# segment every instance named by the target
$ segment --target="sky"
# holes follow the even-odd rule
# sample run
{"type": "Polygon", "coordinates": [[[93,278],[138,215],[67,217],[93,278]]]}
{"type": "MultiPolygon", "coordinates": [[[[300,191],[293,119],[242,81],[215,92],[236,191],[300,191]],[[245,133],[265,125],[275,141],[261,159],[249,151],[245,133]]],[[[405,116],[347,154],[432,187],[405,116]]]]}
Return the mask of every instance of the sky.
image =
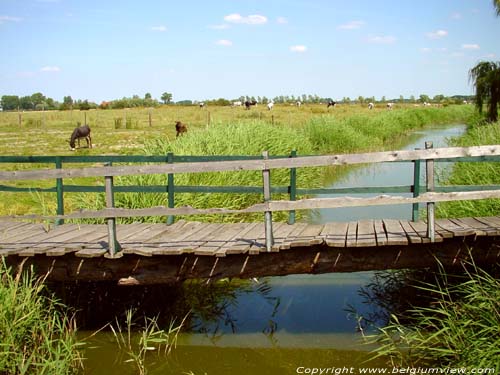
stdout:
{"type": "Polygon", "coordinates": [[[364,97],[393,98],[427,95],[472,95],[473,89],[468,78],[468,71],[480,61],[500,61],[500,17],[496,16],[491,0],[350,1],[324,0],[174,0],[111,1],[95,0],[0,0],[0,95],[30,95],[38,91],[58,101],[69,95],[73,98],[98,102],[149,93],[158,100],[164,92],[172,93],[174,101],[224,98],[233,99],[243,96],[316,95],[335,99],[364,97]]]}

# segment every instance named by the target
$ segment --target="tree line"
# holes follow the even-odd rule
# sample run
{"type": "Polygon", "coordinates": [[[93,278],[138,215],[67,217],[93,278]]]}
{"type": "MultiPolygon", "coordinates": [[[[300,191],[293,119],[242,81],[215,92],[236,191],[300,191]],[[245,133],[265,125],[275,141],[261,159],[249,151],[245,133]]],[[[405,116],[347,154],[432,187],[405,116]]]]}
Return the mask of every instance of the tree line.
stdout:
{"type": "MultiPolygon", "coordinates": [[[[62,102],[59,102],[38,92],[30,96],[4,95],[0,98],[0,104],[3,111],[28,110],[69,110],[74,109],[78,110],[101,109],[116,109],[140,107],[156,107],[162,104],[189,105],[193,105],[198,104],[198,101],[188,100],[173,101],[173,94],[166,92],[161,95],[161,101],[154,99],[150,93],[146,93],[143,98],[138,95],[107,101],[103,101],[99,104],[86,100],[75,100],[70,96],[64,96],[62,102]]],[[[414,95],[406,98],[401,95],[397,98],[386,99],[383,95],[378,101],[374,96],[368,97],[359,96],[356,98],[344,97],[335,101],[346,104],[358,104],[396,102],[403,103],[436,103],[445,104],[462,103],[464,100],[470,102],[474,100],[474,96],[458,95],[448,97],[443,95],[436,95],[432,98],[426,94],[422,94],[417,99],[414,95]]],[[[266,104],[272,101],[278,104],[284,104],[300,102],[306,104],[311,104],[326,103],[330,100],[336,100],[331,98],[303,94],[304,95],[282,95],[271,98],[264,96],[247,96],[243,95],[237,98],[231,99],[222,98],[205,100],[204,104],[224,106],[229,105],[235,102],[255,101],[259,103],[266,104]]]]}

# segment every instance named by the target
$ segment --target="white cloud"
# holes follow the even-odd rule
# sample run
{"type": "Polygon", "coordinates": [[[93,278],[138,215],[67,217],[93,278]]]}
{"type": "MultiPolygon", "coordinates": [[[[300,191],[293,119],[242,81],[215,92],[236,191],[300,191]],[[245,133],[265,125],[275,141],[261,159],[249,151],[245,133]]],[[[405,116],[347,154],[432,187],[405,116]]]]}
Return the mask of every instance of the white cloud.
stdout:
{"type": "Polygon", "coordinates": [[[263,24],[267,23],[268,20],[266,16],[261,15],[255,15],[243,16],[239,14],[235,13],[236,14],[231,14],[224,17],[225,22],[240,24],[245,24],[252,25],[263,24]]]}
{"type": "Polygon", "coordinates": [[[295,46],[290,46],[290,51],[294,52],[303,53],[307,51],[307,47],[303,45],[293,45],[295,46]]]}
{"type": "Polygon", "coordinates": [[[213,25],[207,26],[211,29],[218,30],[222,30],[230,28],[230,25],[226,24],[219,24],[217,25],[213,25]]]}
{"type": "Polygon", "coordinates": [[[481,47],[477,44],[462,44],[461,47],[462,49],[467,50],[479,50],[480,48],[481,47]]]}
{"type": "Polygon", "coordinates": [[[464,56],[464,53],[462,52],[452,52],[450,56],[454,58],[460,58],[464,56]]]}
{"type": "Polygon", "coordinates": [[[277,16],[276,22],[279,24],[287,24],[288,22],[288,20],[284,17],[280,17],[282,16],[278,17],[277,16]]]}
{"type": "Polygon", "coordinates": [[[437,30],[432,32],[426,33],[426,36],[431,39],[439,39],[444,37],[448,35],[448,31],[444,30],[437,30]]]}
{"type": "Polygon", "coordinates": [[[395,37],[391,36],[371,36],[369,37],[368,38],[368,42],[378,44],[391,44],[395,43],[396,39],[395,37]]]}
{"type": "Polygon", "coordinates": [[[0,24],[2,24],[8,22],[18,22],[22,20],[21,18],[17,17],[8,16],[4,15],[0,15],[0,24]]]}
{"type": "Polygon", "coordinates": [[[60,67],[56,66],[45,66],[40,69],[41,72],[59,72],[61,71],[60,67]]]}
{"type": "Polygon", "coordinates": [[[224,46],[228,47],[233,45],[233,43],[229,40],[221,39],[216,42],[217,45],[224,46]]]}
{"type": "Polygon", "coordinates": [[[151,29],[152,31],[163,32],[167,31],[167,27],[163,25],[159,25],[161,26],[155,26],[151,27],[151,29]]]}
{"type": "Polygon", "coordinates": [[[488,53],[490,54],[487,54],[483,57],[487,59],[492,59],[496,58],[496,54],[492,53],[488,53]]]}
{"type": "Polygon", "coordinates": [[[461,19],[462,17],[462,15],[460,13],[456,12],[455,12],[451,14],[451,18],[457,20],[461,19]]]}
{"type": "Polygon", "coordinates": [[[356,20],[355,21],[351,21],[345,24],[340,25],[336,28],[339,29],[350,30],[357,29],[361,28],[365,23],[364,21],[356,20]]]}
{"type": "Polygon", "coordinates": [[[432,51],[432,49],[427,47],[422,47],[424,48],[420,48],[420,51],[424,53],[427,53],[432,51]]]}

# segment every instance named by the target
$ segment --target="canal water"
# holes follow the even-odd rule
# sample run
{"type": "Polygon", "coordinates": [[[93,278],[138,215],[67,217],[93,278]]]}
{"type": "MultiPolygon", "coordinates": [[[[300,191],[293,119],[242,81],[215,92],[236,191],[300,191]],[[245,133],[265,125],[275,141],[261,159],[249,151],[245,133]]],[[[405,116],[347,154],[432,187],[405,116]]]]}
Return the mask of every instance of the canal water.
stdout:
{"type": "MultiPolygon", "coordinates": [[[[229,280],[215,291],[211,289],[208,297],[199,297],[204,285],[193,286],[194,292],[185,294],[190,286],[185,286],[183,300],[188,306],[180,310],[184,312],[191,309],[188,321],[193,331],[179,335],[176,348],[167,356],[150,353],[146,358],[148,374],[203,374],[214,375],[237,374],[295,374],[310,367],[336,368],[381,367],[386,366],[382,360],[365,363],[372,347],[363,341],[363,335],[371,333],[370,324],[366,324],[365,317],[372,317],[374,325],[383,324],[384,312],[369,302],[363,292],[373,280],[374,273],[369,272],[314,275],[293,275],[246,281],[236,287],[229,280]]],[[[125,363],[131,357],[118,350],[115,338],[110,333],[101,333],[86,339],[85,362],[86,374],[137,374],[133,361],[125,363]]],[[[346,187],[411,185],[413,180],[413,166],[407,162],[362,166],[330,185],[334,187],[346,187]]],[[[344,221],[372,218],[411,218],[411,205],[395,205],[357,208],[320,210],[314,217],[314,222],[344,221]]],[[[433,141],[435,147],[445,147],[449,138],[462,135],[466,129],[465,124],[429,128],[415,133],[396,149],[407,149],[424,148],[425,141],[433,141]]],[[[82,331],[82,338],[91,333],[82,331]]]]}

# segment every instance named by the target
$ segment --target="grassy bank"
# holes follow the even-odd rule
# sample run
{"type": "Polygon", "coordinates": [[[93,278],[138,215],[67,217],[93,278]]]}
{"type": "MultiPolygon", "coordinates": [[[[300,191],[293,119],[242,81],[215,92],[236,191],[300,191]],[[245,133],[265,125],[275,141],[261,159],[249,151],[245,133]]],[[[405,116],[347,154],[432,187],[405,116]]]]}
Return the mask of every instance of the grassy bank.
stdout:
{"type": "MultiPolygon", "coordinates": [[[[488,163],[458,163],[454,165],[452,172],[445,182],[445,184],[456,185],[500,185],[500,163],[496,162],[488,163]]],[[[500,199],[492,199],[488,200],[464,201],[443,203],[438,205],[437,214],[441,217],[462,217],[485,216],[495,216],[499,214],[500,210],[500,199]]],[[[500,144],[500,123],[495,124],[483,125],[476,125],[470,126],[466,135],[453,141],[453,145],[463,147],[468,146],[500,144]]]]}
{"type": "Polygon", "coordinates": [[[70,318],[60,311],[64,308],[55,300],[46,296],[43,280],[37,279],[29,271],[25,271],[23,277],[13,277],[2,259],[0,266],[0,374],[68,374],[77,373],[81,365],[81,360],[74,330],[70,318]]]}

